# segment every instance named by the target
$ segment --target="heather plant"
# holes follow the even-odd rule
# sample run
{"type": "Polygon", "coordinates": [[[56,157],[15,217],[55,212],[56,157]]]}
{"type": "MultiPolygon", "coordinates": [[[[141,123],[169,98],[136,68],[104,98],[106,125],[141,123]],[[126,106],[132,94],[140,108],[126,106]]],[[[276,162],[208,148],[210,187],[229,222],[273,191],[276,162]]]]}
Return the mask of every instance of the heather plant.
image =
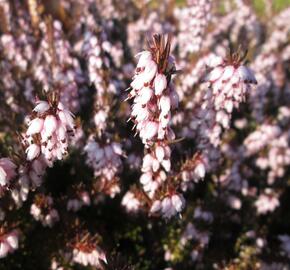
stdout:
{"type": "Polygon", "coordinates": [[[100,0],[0,0],[0,239],[0,270],[29,269],[68,270],[77,269],[147,270],[208,269],[259,269],[263,270],[290,269],[290,192],[289,185],[290,169],[290,5],[289,1],[243,0],[134,1],[100,0]]]}

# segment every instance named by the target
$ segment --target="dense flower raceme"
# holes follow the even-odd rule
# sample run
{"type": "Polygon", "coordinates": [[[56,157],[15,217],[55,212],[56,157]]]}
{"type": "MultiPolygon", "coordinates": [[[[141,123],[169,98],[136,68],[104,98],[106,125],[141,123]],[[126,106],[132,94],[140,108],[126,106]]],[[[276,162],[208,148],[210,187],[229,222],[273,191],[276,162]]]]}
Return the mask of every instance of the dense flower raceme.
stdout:
{"type": "Polygon", "coordinates": [[[103,81],[104,71],[110,67],[110,59],[104,55],[104,51],[105,47],[110,45],[105,42],[109,42],[106,39],[105,33],[99,33],[98,36],[88,31],[85,38],[84,43],[82,47],[82,53],[87,57],[88,65],[88,69],[90,82],[94,85],[97,90],[97,94],[100,96],[102,95],[107,91],[112,92],[116,92],[114,84],[106,88],[103,81]]]}
{"type": "MultiPolygon", "coordinates": [[[[17,23],[22,31],[8,32],[1,36],[1,47],[6,53],[8,62],[5,71],[10,73],[11,65],[8,63],[12,60],[18,68],[25,70],[26,74],[19,79],[20,85],[14,85],[14,87],[8,82],[14,92],[18,92],[28,100],[31,100],[37,91],[33,86],[35,80],[39,83],[46,92],[56,88],[60,91],[61,101],[66,107],[75,112],[79,110],[80,103],[79,98],[79,92],[82,93],[84,88],[84,76],[82,72],[78,61],[72,54],[72,48],[70,43],[64,38],[63,27],[62,23],[57,20],[40,20],[37,1],[33,0],[29,1],[29,14],[26,9],[22,9],[20,1],[16,0],[15,3],[15,16],[20,19],[17,23]],[[33,28],[30,24],[30,13],[33,18],[32,20],[33,28]]],[[[12,100],[11,105],[16,110],[21,110],[22,108],[12,100]]],[[[12,79],[14,74],[11,74],[12,79]]],[[[7,3],[8,6],[12,4],[7,3]]]]}
{"type": "MultiPolygon", "coordinates": [[[[171,172],[171,160],[170,162],[171,151],[168,142],[175,139],[174,131],[170,128],[171,112],[178,107],[178,96],[171,81],[171,76],[176,72],[173,57],[169,55],[170,51],[170,40],[165,41],[165,37],[158,35],[154,35],[152,44],[149,44],[150,49],[139,54],[139,59],[137,64],[136,73],[130,86],[129,99],[134,98],[134,102],[132,107],[131,118],[135,125],[134,126],[139,133],[140,137],[148,152],[143,158],[142,173],[140,179],[143,189],[152,200],[153,204],[150,211],[152,213],[160,212],[165,218],[170,218],[183,209],[185,202],[182,195],[171,191],[159,200],[155,196],[158,189],[161,189],[162,184],[166,183],[167,177],[166,173],[171,172]]],[[[129,205],[124,197],[123,201],[128,210],[129,205]]],[[[135,207],[130,208],[135,211],[138,206],[135,201],[135,207]]]]}
{"type": "Polygon", "coordinates": [[[267,172],[267,184],[273,184],[277,178],[285,176],[286,169],[289,165],[290,161],[290,152],[288,140],[289,136],[287,131],[283,131],[282,127],[282,123],[280,121],[277,123],[268,123],[260,126],[247,137],[244,142],[245,150],[245,155],[249,157],[253,156],[258,155],[256,162],[256,166],[260,169],[267,172]],[[267,154],[261,153],[266,147],[268,150],[267,154]]]}
{"type": "Polygon", "coordinates": [[[74,118],[71,112],[64,108],[63,104],[59,102],[48,101],[37,101],[37,104],[33,110],[33,113],[28,123],[28,127],[25,138],[25,143],[27,144],[26,153],[27,160],[31,161],[42,156],[45,160],[48,166],[52,166],[53,162],[58,159],[59,160],[63,159],[67,155],[70,137],[74,135],[75,126],[74,122],[74,118]]]}
{"type": "MultiPolygon", "coordinates": [[[[178,96],[172,83],[170,83],[170,77],[175,72],[174,59],[169,55],[170,47],[170,42],[167,42],[165,46],[163,41],[163,47],[152,48],[152,51],[144,51],[140,53],[135,75],[131,84],[128,99],[134,98],[134,102],[132,109],[131,117],[135,124],[136,129],[145,145],[149,146],[153,141],[166,139],[173,140],[175,135],[169,125],[171,118],[171,110],[177,109],[178,103],[178,96]]],[[[155,40],[153,46],[162,46],[158,42],[159,36],[155,36],[155,40]]]]}
{"type": "Polygon", "coordinates": [[[28,161],[24,162],[24,164],[19,166],[17,172],[17,176],[13,184],[9,188],[11,191],[11,198],[13,199],[14,203],[17,208],[21,207],[28,197],[30,189],[31,188],[33,189],[40,186],[42,183],[43,179],[47,166],[46,162],[41,158],[39,158],[32,161],[28,161]]]}
{"type": "Polygon", "coordinates": [[[244,59],[240,57],[237,52],[237,54],[231,55],[229,59],[225,60],[221,60],[221,63],[216,65],[206,78],[205,81],[209,81],[212,92],[210,93],[213,97],[214,101],[214,109],[218,112],[216,116],[216,121],[220,123],[224,128],[229,128],[229,122],[226,114],[231,114],[234,108],[238,108],[240,103],[244,102],[247,94],[251,88],[251,84],[258,84],[253,73],[250,69],[241,63],[244,59]]]}
{"type": "MultiPolygon", "coordinates": [[[[39,158],[35,159],[32,161],[27,161],[22,164],[18,166],[8,158],[2,158],[0,161],[0,167],[1,177],[0,192],[1,190],[0,199],[10,197],[14,203],[17,208],[21,207],[24,201],[26,201],[29,193],[30,187],[38,187],[42,182],[42,178],[45,172],[47,166],[46,162],[39,158]]],[[[8,210],[12,205],[8,206],[6,204],[5,210],[8,210]]]]}
{"type": "MultiPolygon", "coordinates": [[[[67,153],[69,140],[75,129],[73,116],[69,111],[65,109],[61,103],[55,103],[50,100],[49,102],[43,101],[38,101],[28,122],[28,128],[26,132],[22,137],[22,142],[25,152],[24,160],[21,161],[21,154],[18,157],[19,166],[13,165],[15,164],[6,158],[0,159],[1,182],[1,186],[6,186],[11,192],[4,192],[4,195],[10,195],[16,207],[18,208],[22,206],[23,202],[27,200],[30,189],[38,187],[42,184],[44,175],[47,167],[51,167],[56,159],[62,159],[67,153]],[[9,183],[12,178],[14,179],[13,183],[9,183]]],[[[52,216],[58,217],[54,209],[52,216]]],[[[38,215],[36,213],[34,218],[39,219],[38,215]]]]}

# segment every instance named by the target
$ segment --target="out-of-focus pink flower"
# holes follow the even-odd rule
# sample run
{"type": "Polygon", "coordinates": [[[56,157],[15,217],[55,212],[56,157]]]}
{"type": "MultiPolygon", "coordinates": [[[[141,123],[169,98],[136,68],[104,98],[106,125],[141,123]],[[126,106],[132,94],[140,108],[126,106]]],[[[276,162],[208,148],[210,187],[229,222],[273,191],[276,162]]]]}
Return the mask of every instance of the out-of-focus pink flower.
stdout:
{"type": "Polygon", "coordinates": [[[0,161],[0,185],[3,186],[7,185],[10,180],[16,175],[16,171],[15,171],[17,167],[16,166],[10,159],[6,158],[1,158],[0,161]]]}
{"type": "Polygon", "coordinates": [[[279,199],[278,201],[277,195],[273,194],[273,192],[269,189],[267,189],[265,193],[260,195],[255,203],[255,205],[257,209],[258,214],[265,214],[268,212],[273,212],[280,204],[279,199]]]}
{"type": "Polygon", "coordinates": [[[129,212],[137,212],[139,209],[141,205],[140,201],[137,199],[133,192],[128,191],[124,196],[122,200],[122,204],[126,209],[129,212]]]}
{"type": "Polygon", "coordinates": [[[185,205],[185,201],[184,197],[180,194],[173,194],[172,196],[168,196],[162,199],[163,200],[158,200],[154,201],[151,207],[150,212],[152,213],[156,213],[161,212],[162,216],[165,218],[170,218],[178,213],[180,213],[183,209],[185,205]]]}
{"type": "Polygon", "coordinates": [[[17,248],[18,250],[18,235],[17,231],[13,231],[0,236],[0,258],[5,258],[9,253],[13,253],[17,248]]]}

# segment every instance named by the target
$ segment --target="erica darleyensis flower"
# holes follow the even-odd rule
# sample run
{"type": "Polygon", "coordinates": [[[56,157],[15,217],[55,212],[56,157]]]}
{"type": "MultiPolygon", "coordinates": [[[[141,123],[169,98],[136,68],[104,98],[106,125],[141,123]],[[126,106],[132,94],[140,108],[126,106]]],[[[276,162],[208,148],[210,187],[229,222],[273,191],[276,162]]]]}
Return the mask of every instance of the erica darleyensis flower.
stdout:
{"type": "Polygon", "coordinates": [[[253,72],[243,64],[247,53],[242,54],[239,49],[237,53],[231,53],[225,58],[218,57],[210,64],[211,70],[204,80],[209,83],[208,89],[204,91],[204,96],[199,106],[196,110],[196,114],[191,121],[190,127],[198,136],[201,143],[199,144],[198,148],[202,150],[202,155],[205,152],[209,152],[209,148],[212,146],[216,147],[220,145],[222,129],[229,129],[231,117],[234,108],[239,108],[240,103],[244,102],[248,93],[250,90],[252,85],[257,83],[253,72]]]}
{"type": "Polygon", "coordinates": [[[57,159],[61,160],[67,154],[69,139],[70,136],[74,134],[75,127],[72,113],[64,108],[63,104],[57,101],[56,98],[50,98],[48,102],[44,101],[38,101],[36,106],[33,111],[32,117],[28,124],[29,126],[26,133],[26,138],[27,146],[26,150],[27,160],[31,161],[42,155],[50,166],[57,159]]]}
{"type": "Polygon", "coordinates": [[[252,84],[258,84],[253,73],[250,69],[243,64],[243,62],[246,56],[246,52],[243,56],[238,52],[236,53],[230,54],[228,58],[224,60],[221,60],[220,64],[214,67],[205,80],[210,82],[210,86],[212,90],[212,94],[214,97],[214,106],[217,111],[223,109],[226,113],[231,114],[234,107],[238,108],[240,103],[244,101],[247,93],[250,89],[252,84]]]}
{"type": "Polygon", "coordinates": [[[134,121],[136,129],[139,134],[142,141],[147,146],[158,140],[162,140],[167,139],[171,140],[174,138],[174,134],[169,125],[171,118],[171,110],[177,108],[178,104],[178,96],[172,84],[170,83],[171,75],[176,72],[173,58],[169,55],[170,49],[170,39],[165,43],[164,37],[157,35],[153,35],[153,44],[149,44],[149,49],[138,54],[139,60],[137,66],[135,75],[129,89],[131,90],[129,94],[128,98],[134,98],[134,103],[132,107],[131,118],[134,121]]]}

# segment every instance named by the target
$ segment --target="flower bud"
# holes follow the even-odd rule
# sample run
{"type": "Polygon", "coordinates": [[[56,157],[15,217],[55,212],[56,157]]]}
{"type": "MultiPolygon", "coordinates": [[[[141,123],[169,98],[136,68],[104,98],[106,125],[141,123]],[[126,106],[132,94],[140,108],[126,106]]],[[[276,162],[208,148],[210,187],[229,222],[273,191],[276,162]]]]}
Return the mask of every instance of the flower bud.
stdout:
{"type": "Polygon", "coordinates": [[[48,117],[47,115],[44,121],[44,128],[46,136],[49,137],[54,133],[57,128],[57,122],[56,118],[52,115],[48,115],[48,117]]]}
{"type": "Polygon", "coordinates": [[[32,160],[38,156],[40,152],[40,147],[36,144],[32,144],[26,149],[25,153],[26,151],[27,156],[27,160],[31,161],[32,160]]]}
{"type": "Polygon", "coordinates": [[[167,88],[167,80],[165,75],[163,74],[157,74],[154,81],[155,91],[155,95],[161,95],[163,91],[167,88]]]}
{"type": "Polygon", "coordinates": [[[31,135],[41,132],[43,128],[44,122],[44,120],[40,118],[36,118],[32,120],[29,124],[28,131],[27,129],[26,135],[30,136],[31,135]]]}

